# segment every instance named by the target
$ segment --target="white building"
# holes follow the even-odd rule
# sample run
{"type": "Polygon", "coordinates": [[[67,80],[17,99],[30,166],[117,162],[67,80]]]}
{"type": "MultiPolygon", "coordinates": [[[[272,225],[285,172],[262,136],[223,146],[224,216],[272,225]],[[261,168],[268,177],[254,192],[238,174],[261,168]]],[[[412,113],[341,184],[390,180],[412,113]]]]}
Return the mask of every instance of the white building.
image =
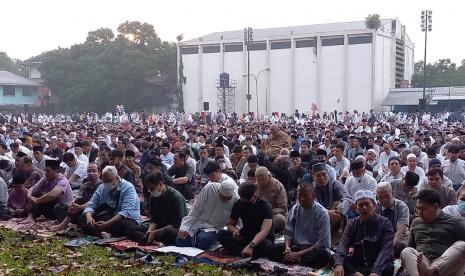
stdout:
{"type": "MultiPolygon", "coordinates": [[[[319,112],[336,110],[341,111],[351,110],[367,111],[381,108],[381,102],[391,88],[409,85],[414,68],[414,46],[398,19],[384,19],[377,30],[367,29],[364,21],[263,29],[253,30],[253,43],[250,49],[250,92],[250,111],[261,114],[275,112],[291,113],[296,109],[302,112],[309,113],[313,103],[318,107],[319,112]]],[[[185,82],[183,90],[185,112],[198,112],[204,110],[204,103],[208,102],[210,111],[216,112],[218,108],[217,85],[220,73],[229,73],[230,79],[238,81],[235,97],[235,112],[240,114],[247,112],[247,50],[244,44],[244,30],[217,32],[198,38],[180,42],[178,46],[178,67],[182,59],[185,82]]]]}

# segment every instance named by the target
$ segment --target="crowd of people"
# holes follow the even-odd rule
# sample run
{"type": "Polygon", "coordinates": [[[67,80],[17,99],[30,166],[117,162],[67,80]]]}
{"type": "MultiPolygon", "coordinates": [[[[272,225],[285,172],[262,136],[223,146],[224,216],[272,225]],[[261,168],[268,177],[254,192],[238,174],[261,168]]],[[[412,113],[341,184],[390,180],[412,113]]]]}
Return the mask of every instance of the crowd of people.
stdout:
{"type": "Polygon", "coordinates": [[[75,223],[86,234],[104,237],[125,236],[144,245],[171,245],[208,250],[218,244],[222,246],[222,253],[255,258],[265,257],[274,261],[307,266],[316,269],[327,266],[334,268],[334,275],[394,275],[394,259],[401,259],[403,271],[409,275],[463,275],[465,271],[465,135],[462,116],[446,114],[357,113],[294,114],[290,115],[274,113],[270,116],[201,113],[195,114],[166,114],[122,113],[68,115],[0,114],[0,219],[23,217],[26,224],[42,216],[56,221],[51,230],[60,231],[75,223]],[[276,241],[278,236],[284,236],[284,242],[276,241]]]}

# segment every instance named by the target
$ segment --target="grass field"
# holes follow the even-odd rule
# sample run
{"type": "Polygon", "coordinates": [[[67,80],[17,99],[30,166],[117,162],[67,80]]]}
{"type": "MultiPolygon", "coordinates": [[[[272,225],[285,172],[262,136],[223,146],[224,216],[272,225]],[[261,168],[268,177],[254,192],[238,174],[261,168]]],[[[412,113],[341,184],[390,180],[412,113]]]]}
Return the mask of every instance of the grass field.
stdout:
{"type": "Polygon", "coordinates": [[[75,250],[66,248],[63,244],[63,240],[57,237],[40,239],[32,241],[28,236],[5,229],[0,228],[0,275],[80,275],[194,275],[222,275],[226,276],[235,275],[256,275],[255,273],[245,270],[228,270],[220,267],[190,262],[184,267],[180,268],[174,268],[170,265],[174,260],[174,256],[156,256],[162,263],[162,265],[156,266],[140,263],[137,261],[134,253],[128,253],[129,259],[121,259],[113,256],[111,250],[106,247],[92,245],[79,248],[75,250]]]}

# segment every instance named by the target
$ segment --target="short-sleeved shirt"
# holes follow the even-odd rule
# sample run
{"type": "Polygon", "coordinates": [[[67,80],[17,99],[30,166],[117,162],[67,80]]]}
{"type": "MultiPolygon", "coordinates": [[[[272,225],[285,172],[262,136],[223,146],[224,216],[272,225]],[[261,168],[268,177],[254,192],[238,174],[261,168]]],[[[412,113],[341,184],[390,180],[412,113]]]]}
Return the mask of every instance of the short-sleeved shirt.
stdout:
{"type": "MultiPolygon", "coordinates": [[[[258,197],[255,204],[248,203],[240,200],[236,201],[232,209],[231,213],[230,218],[236,221],[240,218],[244,227],[240,231],[241,236],[247,241],[252,241],[256,234],[260,232],[264,219],[273,219],[273,210],[270,204],[265,200],[259,197],[258,197]]],[[[274,234],[272,228],[266,238],[272,241],[274,240],[274,234]]]]}
{"type": "Polygon", "coordinates": [[[34,189],[35,193],[36,191],[43,195],[49,192],[55,188],[56,187],[60,188],[62,192],[58,198],[60,202],[61,203],[67,206],[68,206],[72,203],[73,199],[73,193],[70,185],[68,181],[64,176],[60,174],[57,177],[50,181],[47,180],[46,177],[42,178],[36,185],[38,186],[34,189]]]}
{"type": "Polygon", "coordinates": [[[394,198],[394,199],[391,205],[387,208],[382,207],[381,204],[378,204],[376,209],[376,213],[389,219],[393,225],[395,232],[398,224],[403,224],[407,226],[409,225],[409,209],[407,205],[402,201],[394,198]],[[392,216],[386,215],[389,212],[391,212],[392,216]]]}

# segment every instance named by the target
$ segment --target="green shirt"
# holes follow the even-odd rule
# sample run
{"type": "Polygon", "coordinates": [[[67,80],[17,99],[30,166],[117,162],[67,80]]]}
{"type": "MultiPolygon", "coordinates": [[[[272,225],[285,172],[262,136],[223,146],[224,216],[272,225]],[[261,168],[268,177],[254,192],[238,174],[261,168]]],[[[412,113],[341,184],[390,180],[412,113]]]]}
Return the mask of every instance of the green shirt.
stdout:
{"type": "Polygon", "coordinates": [[[161,196],[157,198],[150,196],[149,201],[149,210],[151,222],[156,224],[158,229],[169,225],[170,225],[177,229],[179,228],[182,218],[188,214],[187,207],[185,201],[186,201],[182,194],[175,189],[169,186],[166,186],[166,190],[161,196]]]}
{"type": "Polygon", "coordinates": [[[450,216],[441,211],[439,215],[435,221],[431,223],[426,223],[419,217],[415,218],[412,223],[410,228],[409,243],[409,247],[416,248],[417,251],[422,252],[432,261],[433,261],[439,257],[452,245],[457,241],[461,240],[465,240],[465,222],[462,218],[450,216]]]}

